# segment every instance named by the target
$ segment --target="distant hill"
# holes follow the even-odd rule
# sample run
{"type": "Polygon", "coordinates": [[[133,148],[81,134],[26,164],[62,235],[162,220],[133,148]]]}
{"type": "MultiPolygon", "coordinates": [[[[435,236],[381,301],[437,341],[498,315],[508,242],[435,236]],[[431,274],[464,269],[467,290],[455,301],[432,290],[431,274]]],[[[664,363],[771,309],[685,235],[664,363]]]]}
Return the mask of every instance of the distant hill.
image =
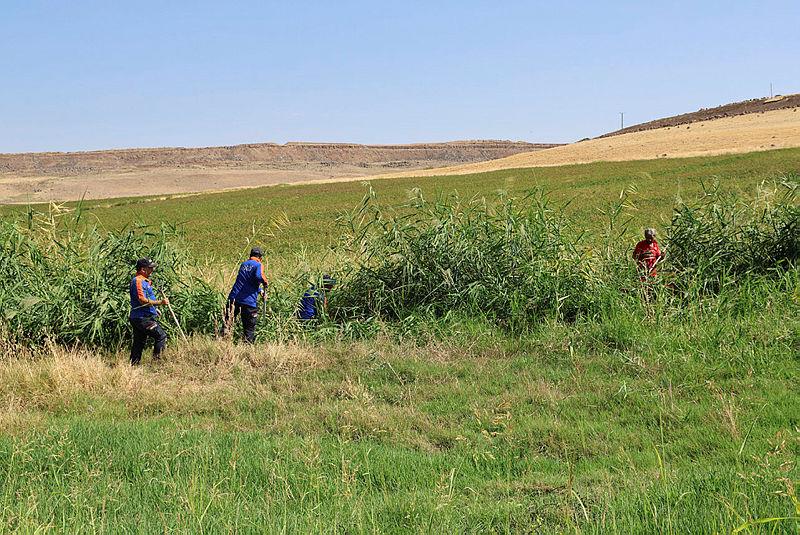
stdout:
{"type": "Polygon", "coordinates": [[[609,161],[625,161],[743,153],[784,148],[800,147],[800,108],[795,107],[761,112],[740,114],[702,121],[655,128],[642,128],[636,131],[625,132],[534,152],[522,153],[491,161],[463,164],[448,167],[388,174],[384,177],[459,175],[495,171],[505,169],[541,167],[609,161]]]}
{"type": "Polygon", "coordinates": [[[353,165],[358,167],[413,168],[440,162],[472,162],[498,158],[521,152],[550,148],[558,145],[492,140],[478,140],[437,143],[396,145],[367,145],[343,143],[319,143],[291,142],[283,145],[267,143],[198,148],[151,148],[108,150],[77,152],[56,152],[0,154],[0,173],[38,176],[43,175],[74,176],[114,171],[165,168],[209,167],[222,168],[271,169],[303,164],[342,165],[353,165]]]}
{"type": "Polygon", "coordinates": [[[476,162],[501,158],[515,154],[552,148],[559,145],[493,140],[476,140],[438,143],[395,145],[366,145],[343,143],[316,143],[294,142],[283,145],[267,143],[201,148],[155,148],[68,152],[0,154],[0,202],[29,202],[91,198],[185,193],[274,184],[349,178],[358,179],[396,170],[412,170],[476,162]]]}
{"type": "Polygon", "coordinates": [[[792,94],[765,98],[748,100],[710,108],[703,108],[697,111],[651,121],[631,126],[599,136],[600,138],[667,127],[671,127],[704,121],[755,113],[762,113],[775,110],[800,107],[800,94],[792,94]]]}

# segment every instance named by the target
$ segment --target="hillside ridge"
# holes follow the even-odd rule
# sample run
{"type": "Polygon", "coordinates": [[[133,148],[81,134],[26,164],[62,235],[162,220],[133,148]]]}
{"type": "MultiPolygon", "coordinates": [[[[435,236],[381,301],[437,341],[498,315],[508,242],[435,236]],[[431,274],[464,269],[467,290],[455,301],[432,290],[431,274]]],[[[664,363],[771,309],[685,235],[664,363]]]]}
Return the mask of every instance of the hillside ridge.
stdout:
{"type": "Polygon", "coordinates": [[[778,95],[771,97],[766,97],[730,103],[710,108],[702,108],[696,111],[658,119],[634,125],[598,136],[597,138],[611,137],[623,134],[690,124],[700,122],[755,113],[762,113],[776,110],[800,107],[800,94],[791,94],[789,95],[778,95]]]}
{"type": "Polygon", "coordinates": [[[288,164],[318,163],[323,164],[346,164],[364,167],[413,168],[441,162],[464,163],[498,158],[518,153],[560,146],[553,144],[498,140],[475,140],[434,143],[365,145],[352,143],[290,142],[285,144],[269,143],[254,143],[224,146],[191,148],[179,147],[116,149],[72,152],[0,153],[0,174],[11,174],[19,176],[75,176],[107,172],[161,168],[205,167],[255,169],[283,168],[288,164]]]}
{"type": "Polygon", "coordinates": [[[293,142],[281,145],[274,143],[260,143],[200,148],[156,148],[104,150],[100,151],[0,154],[0,203],[40,202],[150,195],[171,195],[314,181],[358,180],[397,170],[411,172],[415,170],[479,162],[556,147],[561,145],[497,140],[475,140],[395,145],[364,145],[353,143],[293,142]]]}
{"type": "Polygon", "coordinates": [[[623,161],[735,154],[776,149],[800,147],[800,108],[796,107],[769,111],[762,113],[751,113],[703,121],[677,127],[664,127],[624,133],[616,136],[602,137],[540,151],[522,153],[491,161],[468,163],[434,169],[415,170],[401,173],[388,173],[382,177],[460,175],[486,172],[506,169],[581,164],[603,161],[623,161]]]}

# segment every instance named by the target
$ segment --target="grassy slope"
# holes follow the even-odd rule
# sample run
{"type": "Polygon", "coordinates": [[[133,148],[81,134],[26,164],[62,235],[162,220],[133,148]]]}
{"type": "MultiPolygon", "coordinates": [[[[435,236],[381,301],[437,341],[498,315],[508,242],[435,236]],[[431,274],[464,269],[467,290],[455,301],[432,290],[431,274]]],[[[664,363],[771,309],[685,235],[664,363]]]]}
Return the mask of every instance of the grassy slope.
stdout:
{"type": "MultiPolygon", "coordinates": [[[[756,184],[788,172],[800,172],[800,148],[726,156],[586,164],[557,167],[507,170],[466,176],[375,180],[370,183],[385,202],[403,202],[411,188],[420,187],[428,197],[440,192],[458,191],[462,196],[491,195],[502,189],[516,196],[538,186],[552,192],[554,198],[565,202],[571,200],[570,210],[591,225],[603,220],[598,210],[617,197],[621,190],[632,184],[639,187],[637,223],[643,226],[658,226],[658,221],[668,218],[676,195],[691,195],[697,192],[697,179],[718,178],[724,184],[751,192],[756,184]]],[[[343,210],[351,209],[367,191],[361,182],[349,183],[269,187],[163,200],[123,199],[109,203],[105,201],[89,202],[91,210],[104,225],[113,228],[135,221],[153,224],[160,222],[178,223],[184,227],[194,250],[199,254],[229,260],[244,255],[255,223],[258,229],[257,240],[265,245],[272,258],[293,253],[305,246],[315,249],[326,245],[336,238],[335,217],[343,210]],[[280,217],[284,213],[291,222],[273,236],[268,235],[269,221],[280,217]]],[[[22,209],[18,207],[3,207],[0,214],[22,209]]]]}
{"type": "MultiPolygon", "coordinates": [[[[129,371],[122,355],[56,355],[37,360],[4,360],[0,366],[0,509],[0,526],[30,531],[45,525],[56,531],[247,531],[352,532],[565,531],[577,526],[588,532],[725,532],[749,520],[798,515],[788,495],[798,481],[800,397],[794,384],[800,372],[800,318],[796,295],[744,290],[737,298],[646,318],[633,295],[628,306],[589,323],[543,325],[540,331],[518,339],[467,321],[401,330],[400,340],[234,348],[201,340],[171,350],[164,365],[129,371]]],[[[642,225],[667,214],[675,192],[687,192],[690,178],[714,176],[745,189],[781,173],[800,170],[800,149],[739,156],[601,164],[500,172],[468,177],[382,181],[373,183],[384,199],[401,200],[412,185],[471,194],[503,188],[516,192],[542,184],[562,199],[577,198],[570,208],[590,221],[599,221],[596,209],[633,181],[639,185],[642,225]]],[[[293,223],[268,244],[275,255],[323,245],[335,234],[330,226],[335,210],[351,207],[365,190],[356,183],[261,189],[92,209],[104,224],[115,227],[132,217],[185,223],[196,250],[229,258],[240,253],[254,214],[286,211],[293,223]]],[[[796,520],[763,525],[788,534],[798,529],[796,520]]]]}
{"type": "MultiPolygon", "coordinates": [[[[11,409],[0,422],[0,524],[31,529],[46,524],[61,531],[90,526],[97,530],[193,531],[396,532],[509,532],[583,530],[590,532],[725,532],[750,520],[794,515],[789,493],[798,479],[800,397],[790,386],[798,373],[798,321],[790,295],[777,300],[756,291],[753,302],[729,302],[707,312],[718,319],[710,322],[694,308],[683,317],[641,318],[634,303],[601,320],[569,326],[550,324],[519,340],[465,321],[445,325],[446,337],[419,346],[419,338],[310,346],[260,346],[252,351],[199,340],[167,355],[167,364],[131,371],[121,356],[114,367],[94,356],[57,354],[38,361],[11,361],[0,366],[0,402],[11,409]]],[[[797,522],[777,523],[777,533],[793,533],[797,522]]]]}

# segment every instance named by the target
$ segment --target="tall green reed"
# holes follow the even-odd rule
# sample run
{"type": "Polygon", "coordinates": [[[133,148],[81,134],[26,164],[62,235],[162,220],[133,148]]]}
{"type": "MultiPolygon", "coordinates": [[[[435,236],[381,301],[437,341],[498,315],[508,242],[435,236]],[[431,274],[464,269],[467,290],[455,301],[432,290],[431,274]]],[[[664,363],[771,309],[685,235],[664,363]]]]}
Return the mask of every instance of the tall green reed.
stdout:
{"type": "MultiPolygon", "coordinates": [[[[796,290],[798,205],[796,176],[787,176],[779,187],[762,187],[753,199],[723,191],[718,185],[706,186],[698,199],[677,204],[662,243],[667,255],[655,280],[641,282],[630,254],[637,238],[630,225],[636,189],[631,186],[605,211],[606,225],[594,234],[567,216],[567,205],[554,205],[541,190],[516,199],[501,194],[492,199],[441,195],[429,201],[416,189],[406,204],[383,206],[371,189],[354,209],[338,219],[343,238],[337,247],[309,263],[299,255],[293,270],[273,279],[257,336],[262,340],[315,340],[371,337],[383,329],[418,333],[420,323],[431,324],[454,317],[474,319],[512,330],[527,329],[545,320],[570,321],[626,309],[651,318],[742,308],[765,302],[764,292],[796,290]],[[340,280],[318,322],[309,324],[296,320],[298,302],[311,283],[320,284],[320,264],[340,280]]],[[[46,212],[29,211],[24,217],[0,222],[0,331],[7,340],[34,345],[48,340],[65,345],[116,347],[128,339],[128,287],[136,258],[152,256],[160,265],[153,282],[169,296],[185,331],[209,335],[220,330],[229,276],[216,265],[201,267],[187,255],[182,234],[175,226],[134,227],[110,233],[87,221],[82,210],[52,205],[46,212]]],[[[162,323],[171,329],[170,317],[162,323]]]]}
{"type": "Polygon", "coordinates": [[[415,190],[408,202],[398,206],[382,206],[371,189],[355,209],[339,218],[346,238],[341,245],[347,256],[341,277],[344,282],[335,301],[338,317],[403,319],[412,314],[439,317],[453,311],[475,315],[511,328],[524,327],[548,317],[565,320],[589,316],[630,303],[643,308],[641,313],[652,317],[681,310],[689,299],[718,294],[722,287],[730,286],[732,291],[724,300],[761,277],[770,276],[781,286],[781,274],[795,269],[798,257],[798,208],[796,200],[797,181],[789,177],[771,189],[762,185],[754,199],[705,185],[701,196],[689,202],[678,202],[661,244],[668,255],[659,268],[662,276],[642,282],[630,255],[637,238],[631,227],[630,211],[637,209],[632,197],[638,193],[635,187],[628,188],[604,213],[607,221],[602,232],[592,234],[565,215],[565,206],[556,206],[539,190],[517,200],[509,197],[460,199],[457,195],[445,195],[429,200],[415,190]]]}
{"type": "Polygon", "coordinates": [[[798,176],[789,174],[778,184],[761,184],[754,198],[748,198],[733,192],[723,190],[717,180],[711,183],[702,182],[702,195],[689,202],[678,202],[667,230],[667,249],[669,266],[678,274],[676,282],[681,288],[700,293],[717,293],[727,286],[737,284],[742,278],[752,275],[777,276],[796,265],[800,254],[800,206],[797,202],[798,176]]]}
{"type": "MultiPolygon", "coordinates": [[[[169,296],[175,308],[179,309],[182,326],[187,332],[208,332],[221,302],[217,292],[193,272],[194,267],[183,246],[180,233],[174,226],[162,225],[157,228],[132,228],[116,232],[106,232],[84,221],[82,209],[71,210],[52,204],[46,212],[28,211],[23,221],[3,221],[0,225],[0,319],[8,336],[21,343],[39,343],[50,340],[60,344],[114,347],[128,336],[129,284],[137,257],[152,257],[160,265],[153,277],[154,285],[169,296]]],[[[170,321],[164,320],[164,325],[170,329],[170,321]]]]}
{"type": "Polygon", "coordinates": [[[408,203],[395,208],[378,205],[373,192],[368,193],[357,208],[340,219],[350,238],[342,245],[350,254],[342,276],[344,283],[337,293],[337,312],[344,317],[366,317],[374,315],[397,319],[421,311],[435,315],[457,310],[478,314],[512,327],[519,319],[552,315],[569,319],[591,308],[594,299],[592,291],[595,283],[582,242],[583,234],[577,232],[564,215],[563,207],[554,206],[542,192],[535,192],[520,200],[500,196],[494,201],[478,198],[463,200],[455,195],[440,196],[430,202],[417,190],[408,203]]]}

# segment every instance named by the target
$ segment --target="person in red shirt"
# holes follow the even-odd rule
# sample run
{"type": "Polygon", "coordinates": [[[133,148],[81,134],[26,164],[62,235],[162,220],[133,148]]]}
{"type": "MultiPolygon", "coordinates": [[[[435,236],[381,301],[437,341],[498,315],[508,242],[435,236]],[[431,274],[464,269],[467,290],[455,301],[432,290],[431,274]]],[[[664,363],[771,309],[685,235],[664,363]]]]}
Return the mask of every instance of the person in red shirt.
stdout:
{"type": "Polygon", "coordinates": [[[655,238],[655,229],[649,228],[644,231],[644,239],[637,244],[633,252],[633,257],[636,262],[642,276],[642,280],[646,280],[647,276],[656,276],[656,264],[663,258],[663,254],[660,250],[658,243],[655,238]]]}

